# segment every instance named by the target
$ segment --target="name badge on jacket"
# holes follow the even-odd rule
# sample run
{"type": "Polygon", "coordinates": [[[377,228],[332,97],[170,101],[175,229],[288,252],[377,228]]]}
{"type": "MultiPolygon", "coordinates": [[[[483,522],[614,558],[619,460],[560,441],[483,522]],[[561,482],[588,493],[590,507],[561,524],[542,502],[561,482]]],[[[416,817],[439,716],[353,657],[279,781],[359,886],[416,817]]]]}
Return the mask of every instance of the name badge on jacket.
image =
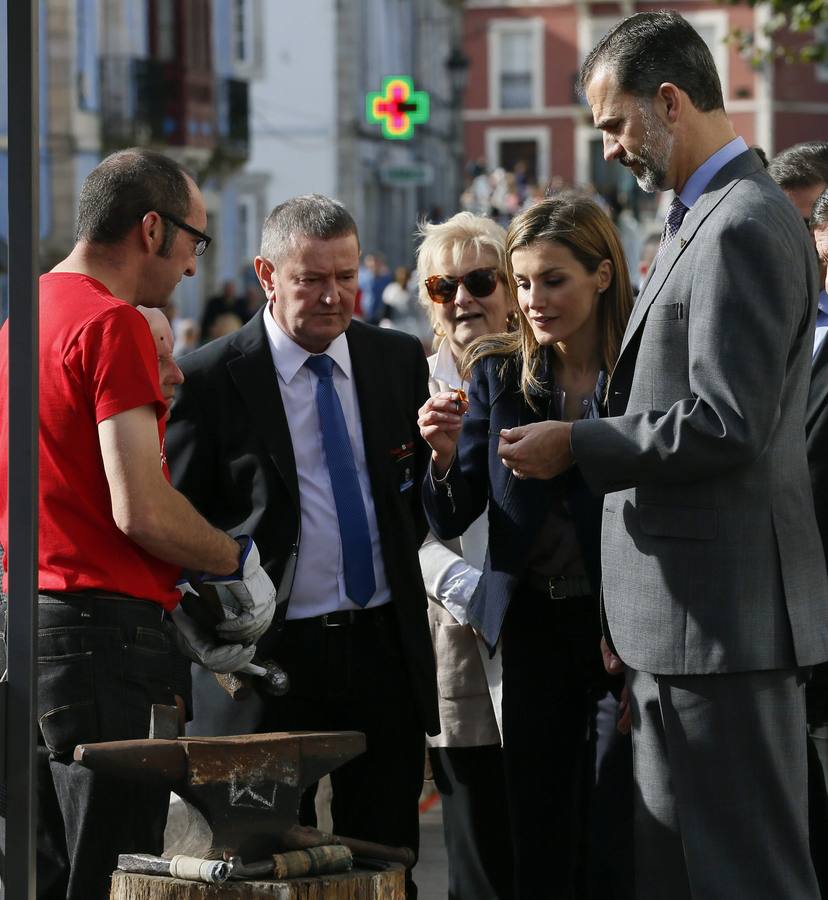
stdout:
{"type": "Polygon", "coordinates": [[[414,484],[414,448],[415,446],[413,442],[407,442],[399,445],[391,449],[390,453],[397,467],[399,482],[399,491],[403,492],[412,488],[414,484]]]}

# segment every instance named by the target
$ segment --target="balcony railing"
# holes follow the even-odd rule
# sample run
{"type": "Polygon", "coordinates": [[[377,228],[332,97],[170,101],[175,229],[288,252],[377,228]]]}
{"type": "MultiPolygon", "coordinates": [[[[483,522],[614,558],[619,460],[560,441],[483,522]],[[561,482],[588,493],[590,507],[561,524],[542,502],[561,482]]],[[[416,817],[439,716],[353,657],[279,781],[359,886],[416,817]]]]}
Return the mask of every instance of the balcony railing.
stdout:
{"type": "Polygon", "coordinates": [[[169,115],[169,85],[165,85],[164,66],[152,60],[118,56],[101,57],[101,138],[106,149],[115,149],[121,147],[159,143],[169,143],[172,126],[169,115]]]}
{"type": "Polygon", "coordinates": [[[101,133],[104,149],[111,150],[126,146],[158,144],[211,151],[218,164],[234,166],[243,163],[249,157],[249,86],[246,81],[214,77],[208,72],[188,70],[177,63],[163,63],[155,60],[120,56],[101,57],[101,133]]]}

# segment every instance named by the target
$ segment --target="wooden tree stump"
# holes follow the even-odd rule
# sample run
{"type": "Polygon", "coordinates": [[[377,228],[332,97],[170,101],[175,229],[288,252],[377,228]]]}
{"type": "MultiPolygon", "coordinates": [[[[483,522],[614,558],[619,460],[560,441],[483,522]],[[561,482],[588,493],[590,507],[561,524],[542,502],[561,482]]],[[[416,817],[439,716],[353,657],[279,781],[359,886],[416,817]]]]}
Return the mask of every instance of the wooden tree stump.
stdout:
{"type": "Polygon", "coordinates": [[[219,885],[214,885],[165,877],[127,873],[117,870],[112,877],[110,900],[405,900],[404,870],[402,866],[392,865],[387,871],[373,872],[356,869],[344,874],[317,876],[280,881],[229,881],[219,885]]]}

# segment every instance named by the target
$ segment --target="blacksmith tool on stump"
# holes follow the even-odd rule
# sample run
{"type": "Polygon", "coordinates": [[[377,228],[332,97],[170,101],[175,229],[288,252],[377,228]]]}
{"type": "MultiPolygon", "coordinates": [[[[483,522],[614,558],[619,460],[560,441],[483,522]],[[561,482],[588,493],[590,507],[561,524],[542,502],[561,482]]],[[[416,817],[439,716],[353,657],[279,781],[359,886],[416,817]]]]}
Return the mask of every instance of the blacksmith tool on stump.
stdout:
{"type": "Polygon", "coordinates": [[[304,789],[365,750],[365,736],[358,732],[286,732],[222,737],[184,737],[173,740],[131,740],[77,745],[74,754],[75,761],[93,770],[117,777],[168,787],[202,815],[206,823],[205,834],[188,846],[186,854],[204,859],[227,859],[238,855],[245,862],[259,861],[280,852],[340,843],[351,848],[355,854],[413,865],[414,853],[407,848],[393,848],[330,835],[298,824],[299,803],[304,789]]]}

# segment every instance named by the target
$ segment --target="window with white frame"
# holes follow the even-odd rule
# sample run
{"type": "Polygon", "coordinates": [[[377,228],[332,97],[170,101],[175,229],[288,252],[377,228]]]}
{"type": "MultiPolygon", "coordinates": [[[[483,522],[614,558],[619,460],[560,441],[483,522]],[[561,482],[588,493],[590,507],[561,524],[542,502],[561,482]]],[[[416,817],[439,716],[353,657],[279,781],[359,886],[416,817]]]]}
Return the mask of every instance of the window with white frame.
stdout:
{"type": "Polygon", "coordinates": [[[534,109],[542,106],[543,60],[542,50],[543,26],[541,20],[492,20],[489,25],[490,94],[492,107],[503,110],[521,110],[534,109]]]}

